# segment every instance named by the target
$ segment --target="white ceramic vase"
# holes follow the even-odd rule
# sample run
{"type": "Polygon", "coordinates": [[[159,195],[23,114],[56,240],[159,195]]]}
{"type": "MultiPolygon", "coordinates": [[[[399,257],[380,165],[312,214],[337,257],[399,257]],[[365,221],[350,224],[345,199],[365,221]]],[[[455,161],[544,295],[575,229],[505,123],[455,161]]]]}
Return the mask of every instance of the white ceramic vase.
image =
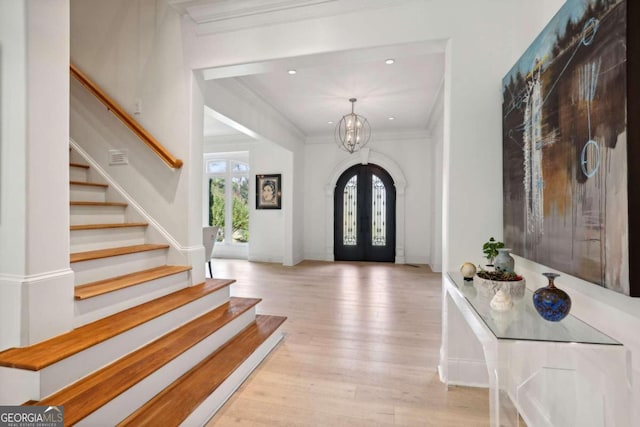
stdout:
{"type": "Polygon", "coordinates": [[[500,288],[496,293],[490,302],[490,306],[493,310],[500,311],[506,311],[510,310],[513,306],[513,302],[510,295],[506,292],[500,288]]]}
{"type": "Polygon", "coordinates": [[[511,249],[509,248],[501,248],[497,249],[498,253],[497,257],[495,258],[493,263],[496,270],[501,271],[512,273],[514,272],[515,262],[514,258],[510,255],[511,249]]]}

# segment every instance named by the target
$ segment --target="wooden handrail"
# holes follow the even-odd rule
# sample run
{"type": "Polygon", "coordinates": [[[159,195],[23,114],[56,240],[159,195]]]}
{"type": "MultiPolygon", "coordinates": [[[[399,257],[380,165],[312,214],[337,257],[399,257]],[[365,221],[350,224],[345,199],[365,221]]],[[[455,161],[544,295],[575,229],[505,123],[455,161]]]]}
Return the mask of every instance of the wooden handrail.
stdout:
{"type": "Polygon", "coordinates": [[[70,63],[70,69],[71,75],[101,102],[121,121],[136,135],[146,144],[168,165],[172,168],[180,168],[183,164],[182,160],[176,158],[164,147],[145,129],[118,104],[74,65],[70,63]]]}

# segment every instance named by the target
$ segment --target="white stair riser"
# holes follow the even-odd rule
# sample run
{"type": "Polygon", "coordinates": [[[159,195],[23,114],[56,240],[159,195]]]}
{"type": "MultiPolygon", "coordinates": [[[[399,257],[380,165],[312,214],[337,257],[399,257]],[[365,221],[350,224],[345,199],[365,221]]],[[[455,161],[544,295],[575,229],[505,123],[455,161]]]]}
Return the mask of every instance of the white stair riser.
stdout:
{"type": "Polygon", "coordinates": [[[174,329],[228,301],[229,297],[229,291],[227,287],[140,325],[130,330],[58,362],[42,370],[40,389],[41,395],[34,399],[40,399],[54,392],[104,366],[111,363],[138,348],[152,341],[174,329]]]}
{"type": "Polygon", "coordinates": [[[19,405],[31,399],[39,393],[39,381],[40,377],[39,372],[12,368],[0,366],[0,383],[3,387],[0,387],[0,405],[19,405]]]}
{"type": "Polygon", "coordinates": [[[81,201],[102,202],[106,202],[106,188],[101,187],[78,185],[70,184],[70,201],[81,201]]]}
{"type": "Polygon", "coordinates": [[[75,313],[74,322],[75,328],[107,316],[168,294],[172,292],[189,286],[191,283],[189,271],[184,272],[160,278],[91,298],[75,301],[75,313]]]}
{"type": "Polygon", "coordinates": [[[139,271],[161,266],[167,264],[167,249],[163,250],[154,250],[93,260],[72,263],[71,267],[74,271],[74,284],[79,285],[114,277],[128,274],[139,271]]]}
{"type": "Polygon", "coordinates": [[[108,223],[121,223],[125,222],[125,207],[119,206],[83,206],[71,205],[70,210],[70,224],[73,225],[99,224],[108,223]]]}
{"type": "Polygon", "coordinates": [[[78,181],[87,182],[88,178],[88,169],[84,168],[76,167],[72,167],[70,166],[69,172],[69,176],[71,181],[78,181]]]}
{"type": "Polygon", "coordinates": [[[145,242],[145,227],[130,227],[86,230],[72,230],[70,239],[71,247],[71,253],[126,246],[144,244],[145,242]]]}
{"type": "Polygon", "coordinates": [[[218,388],[197,408],[180,424],[181,427],[204,426],[231,396],[245,380],[276,346],[283,337],[282,333],[279,328],[248,357],[218,388]]]}
{"type": "Polygon", "coordinates": [[[255,310],[251,309],[241,315],[207,338],[161,368],[102,407],[79,422],[77,426],[98,426],[106,420],[113,424],[117,424],[153,397],[161,390],[165,388],[237,334],[255,319],[255,310]]]}

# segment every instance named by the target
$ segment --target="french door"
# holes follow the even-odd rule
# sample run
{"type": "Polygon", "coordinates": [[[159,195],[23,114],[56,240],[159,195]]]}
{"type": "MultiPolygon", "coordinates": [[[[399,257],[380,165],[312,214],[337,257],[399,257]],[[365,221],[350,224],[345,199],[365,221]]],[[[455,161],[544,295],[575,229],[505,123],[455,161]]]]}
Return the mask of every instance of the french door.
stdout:
{"type": "Polygon", "coordinates": [[[334,198],[334,260],[395,262],[395,187],[391,177],[382,167],[372,164],[364,165],[360,164],[347,169],[339,178],[336,186],[334,198]]]}

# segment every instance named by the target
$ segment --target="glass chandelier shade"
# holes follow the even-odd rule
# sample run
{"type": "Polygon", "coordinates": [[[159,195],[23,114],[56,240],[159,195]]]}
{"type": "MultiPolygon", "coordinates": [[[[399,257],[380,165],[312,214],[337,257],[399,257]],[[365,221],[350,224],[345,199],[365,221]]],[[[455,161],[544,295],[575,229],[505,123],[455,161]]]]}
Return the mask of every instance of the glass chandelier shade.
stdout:
{"type": "Polygon", "coordinates": [[[355,97],[348,100],[352,105],[352,109],[351,113],[344,115],[341,119],[336,127],[335,134],[335,138],[336,142],[340,148],[350,153],[353,153],[366,145],[370,139],[371,133],[370,125],[365,117],[355,114],[354,109],[354,105],[357,100],[355,97]]]}

